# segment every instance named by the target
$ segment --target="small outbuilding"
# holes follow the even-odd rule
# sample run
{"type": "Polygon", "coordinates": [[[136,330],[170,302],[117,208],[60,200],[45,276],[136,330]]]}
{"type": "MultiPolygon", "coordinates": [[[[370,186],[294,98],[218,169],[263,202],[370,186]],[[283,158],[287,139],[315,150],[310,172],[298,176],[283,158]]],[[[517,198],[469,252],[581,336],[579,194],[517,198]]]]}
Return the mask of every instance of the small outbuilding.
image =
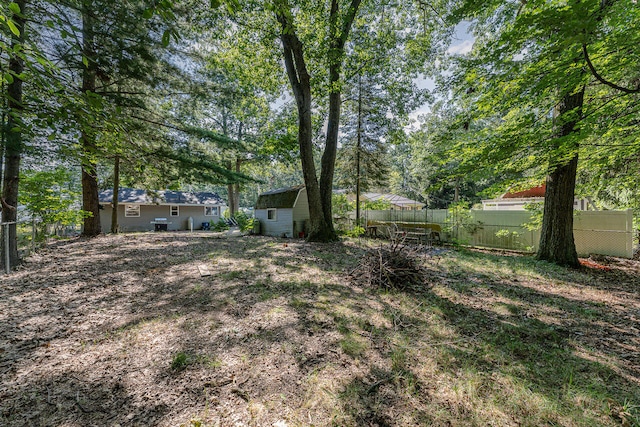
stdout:
{"type": "Polygon", "coordinates": [[[260,194],[256,203],[255,210],[255,218],[260,221],[261,234],[270,236],[281,237],[304,237],[306,234],[306,229],[310,216],[306,189],[304,185],[299,186],[277,189],[260,194]]]}
{"type": "MultiPolygon", "coordinates": [[[[209,192],[189,192],[165,190],[161,191],[150,191],[139,189],[122,188],[118,192],[118,222],[120,231],[141,231],[166,230],[171,231],[196,229],[206,229],[219,221],[226,207],[224,201],[217,193],[209,192]]],[[[105,231],[111,229],[111,218],[113,207],[113,190],[106,190],[99,193],[101,227],[105,231]]]]}

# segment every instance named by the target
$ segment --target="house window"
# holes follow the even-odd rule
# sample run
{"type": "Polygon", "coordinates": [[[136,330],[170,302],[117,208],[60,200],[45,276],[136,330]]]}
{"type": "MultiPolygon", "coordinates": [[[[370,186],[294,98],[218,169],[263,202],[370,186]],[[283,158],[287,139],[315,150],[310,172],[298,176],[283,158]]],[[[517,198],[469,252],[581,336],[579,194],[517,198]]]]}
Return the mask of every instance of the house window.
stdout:
{"type": "Polygon", "coordinates": [[[267,209],[267,220],[275,221],[277,219],[276,210],[277,209],[267,209]]]}
{"type": "Polygon", "coordinates": [[[179,216],[179,206],[175,205],[171,206],[170,207],[170,216],[175,217],[175,216],[179,216]]]}
{"type": "Polygon", "coordinates": [[[125,217],[140,217],[140,205],[125,205],[125,217]]]}
{"type": "Polygon", "coordinates": [[[219,216],[219,208],[216,206],[205,206],[204,211],[204,215],[207,216],[219,216]]]}

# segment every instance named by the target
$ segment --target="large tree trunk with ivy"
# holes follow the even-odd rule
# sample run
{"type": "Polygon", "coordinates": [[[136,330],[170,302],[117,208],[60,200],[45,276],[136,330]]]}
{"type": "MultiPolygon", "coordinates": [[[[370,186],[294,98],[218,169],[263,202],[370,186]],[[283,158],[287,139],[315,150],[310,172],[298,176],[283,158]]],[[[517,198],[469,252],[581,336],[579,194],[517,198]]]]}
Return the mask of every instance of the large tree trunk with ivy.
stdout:
{"type": "Polygon", "coordinates": [[[2,194],[2,222],[13,222],[14,224],[2,227],[2,261],[3,267],[7,256],[6,252],[5,239],[9,238],[8,256],[10,265],[15,265],[19,261],[17,241],[17,212],[20,165],[23,142],[22,141],[23,83],[19,77],[24,69],[24,62],[20,55],[16,52],[25,41],[25,16],[26,0],[19,0],[14,2],[19,6],[21,13],[13,15],[12,19],[20,35],[13,34],[9,59],[9,71],[13,77],[13,81],[7,85],[7,100],[8,114],[5,132],[5,163],[2,194]],[[8,237],[4,234],[8,231],[8,237]]]}
{"type": "MultiPolygon", "coordinates": [[[[100,221],[96,155],[98,151],[94,132],[88,129],[88,124],[84,123],[82,127],[81,140],[83,153],[82,170],[82,186],[83,210],[88,213],[84,220],[84,225],[82,235],[88,237],[96,236],[101,233],[101,226],[100,221]]],[[[83,55],[86,59],[82,77],[82,92],[85,97],[95,96],[96,82],[96,73],[94,43],[93,24],[91,1],[85,1],[82,10],[83,55]]]]}
{"type": "MultiPolygon", "coordinates": [[[[578,159],[576,143],[568,159],[555,160],[551,165],[546,181],[543,221],[539,248],[537,254],[537,259],[544,260],[571,267],[579,267],[579,262],[574,241],[573,226],[575,187],[578,159]]],[[[568,136],[577,130],[576,125],[581,118],[584,95],[584,86],[573,94],[565,95],[557,108],[556,118],[559,122],[557,135],[559,138],[568,136]]]]}

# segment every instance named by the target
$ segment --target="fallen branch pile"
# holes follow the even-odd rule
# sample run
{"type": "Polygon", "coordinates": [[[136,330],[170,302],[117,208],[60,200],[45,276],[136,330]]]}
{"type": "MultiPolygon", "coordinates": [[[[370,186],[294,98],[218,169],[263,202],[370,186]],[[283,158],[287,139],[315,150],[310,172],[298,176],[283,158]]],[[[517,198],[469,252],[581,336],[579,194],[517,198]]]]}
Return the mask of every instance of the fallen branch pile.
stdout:
{"type": "Polygon", "coordinates": [[[364,286],[387,289],[410,290],[423,290],[428,286],[426,270],[422,265],[423,260],[415,246],[408,246],[397,241],[371,250],[364,255],[359,264],[349,275],[353,283],[364,286]]]}

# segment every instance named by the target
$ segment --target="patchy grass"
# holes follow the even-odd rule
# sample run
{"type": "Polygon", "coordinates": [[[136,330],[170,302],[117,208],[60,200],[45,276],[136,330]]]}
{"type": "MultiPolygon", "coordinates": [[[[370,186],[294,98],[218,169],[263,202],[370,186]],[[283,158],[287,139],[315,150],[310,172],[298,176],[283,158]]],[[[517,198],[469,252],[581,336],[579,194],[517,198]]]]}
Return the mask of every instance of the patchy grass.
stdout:
{"type": "Polygon", "coordinates": [[[175,355],[174,356],[171,363],[171,369],[175,371],[181,371],[187,368],[187,366],[191,363],[191,359],[187,354],[183,352],[180,352],[175,355]]]}
{"type": "Polygon", "coordinates": [[[360,239],[325,245],[266,238],[224,238],[212,233],[145,233],[59,243],[4,279],[0,292],[0,425],[119,425],[384,426],[640,426],[640,307],[638,262],[608,258],[591,262],[608,267],[569,270],[522,256],[446,250],[424,254],[425,287],[407,291],[363,289],[347,280],[365,249],[379,243],[360,239]],[[200,278],[197,267],[205,263],[213,275],[200,278]]]}

